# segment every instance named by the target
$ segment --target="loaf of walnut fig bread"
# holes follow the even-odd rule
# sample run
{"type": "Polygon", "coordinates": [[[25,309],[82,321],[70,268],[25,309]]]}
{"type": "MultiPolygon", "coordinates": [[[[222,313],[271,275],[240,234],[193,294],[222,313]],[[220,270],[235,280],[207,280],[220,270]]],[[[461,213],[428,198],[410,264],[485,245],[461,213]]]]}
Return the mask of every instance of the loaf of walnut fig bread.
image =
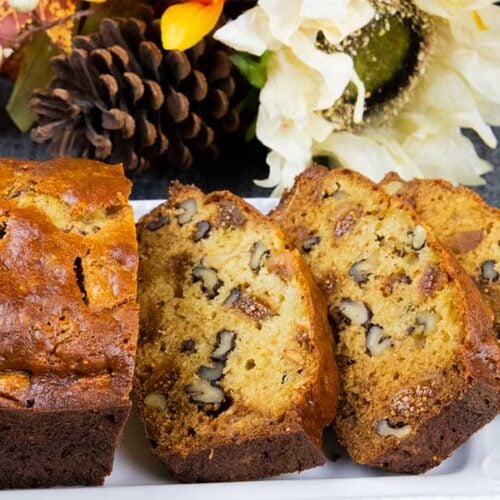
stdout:
{"type": "Polygon", "coordinates": [[[129,395],[131,389],[138,327],[136,294],[137,243],[132,209],[128,204],[130,184],[124,177],[122,168],[85,160],[62,159],[38,163],[0,159],[0,488],[42,487],[60,485],[99,485],[111,471],[115,448],[131,405],[129,395]]]}
{"type": "Polygon", "coordinates": [[[334,360],[332,334],[327,321],[326,306],[297,251],[288,249],[279,227],[236,196],[226,192],[205,195],[195,187],[176,184],[171,188],[169,201],[142,219],[138,226],[140,255],[139,276],[140,334],[134,386],[134,396],[154,453],[160,457],[174,477],[185,482],[230,481],[254,479],[313,467],[324,463],[321,447],[322,430],[333,420],[338,398],[338,375],[334,360]]]}
{"type": "Polygon", "coordinates": [[[363,176],[348,170],[329,171],[322,167],[315,167],[300,175],[273,215],[303,254],[326,298],[337,338],[336,355],[341,377],[341,395],[335,426],[340,440],[356,462],[399,472],[419,473],[437,465],[472,434],[495,417],[499,410],[500,351],[492,331],[492,314],[483,302],[477,289],[452,256],[445,251],[430,229],[409,206],[390,196],[363,176]]]}
{"type": "Polygon", "coordinates": [[[456,187],[444,180],[416,179],[405,183],[396,173],[390,173],[383,180],[381,184],[389,194],[400,197],[410,204],[424,221],[431,226],[437,236],[449,251],[453,253],[458,261],[471,277],[480,290],[485,300],[493,309],[495,316],[494,326],[498,340],[500,341],[500,209],[488,206],[480,196],[463,186],[456,187]]]}

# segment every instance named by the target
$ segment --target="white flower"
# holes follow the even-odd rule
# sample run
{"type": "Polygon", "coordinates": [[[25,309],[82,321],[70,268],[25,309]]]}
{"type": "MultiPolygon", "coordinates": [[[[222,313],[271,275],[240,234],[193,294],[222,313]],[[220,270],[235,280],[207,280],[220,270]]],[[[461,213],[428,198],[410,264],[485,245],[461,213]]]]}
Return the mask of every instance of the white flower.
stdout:
{"type": "Polygon", "coordinates": [[[9,6],[20,12],[30,12],[34,10],[38,7],[39,1],[40,0],[8,0],[9,6]]]}
{"type": "Polygon", "coordinates": [[[494,3],[494,0],[415,0],[416,5],[425,12],[437,16],[450,19],[464,12],[469,12],[483,8],[494,3]]]}
{"type": "Polygon", "coordinates": [[[500,9],[492,4],[494,0],[414,0],[421,9],[439,18],[432,18],[436,32],[436,47],[427,71],[412,98],[395,119],[382,127],[366,126],[356,133],[338,131],[322,117],[321,111],[330,108],[344,92],[349,82],[353,82],[359,91],[353,119],[357,123],[362,123],[364,108],[364,86],[356,74],[351,57],[343,53],[327,54],[316,47],[317,34],[321,31],[331,43],[337,43],[369,22],[375,14],[367,0],[260,0],[256,6],[225,26],[216,33],[216,38],[236,49],[259,56],[268,51],[273,52],[268,68],[268,79],[261,93],[256,135],[271,151],[268,157],[270,176],[264,181],[256,181],[259,186],[276,187],[272,195],[279,195],[284,187],[292,186],[295,176],[307,167],[315,155],[333,155],[341,164],[359,171],[378,182],[388,171],[395,171],[404,178],[419,177],[443,177],[455,183],[474,185],[484,182],[481,176],[492,167],[478,156],[470,140],[462,135],[461,128],[472,128],[489,147],[495,147],[497,142],[490,125],[500,125],[500,9]]]}

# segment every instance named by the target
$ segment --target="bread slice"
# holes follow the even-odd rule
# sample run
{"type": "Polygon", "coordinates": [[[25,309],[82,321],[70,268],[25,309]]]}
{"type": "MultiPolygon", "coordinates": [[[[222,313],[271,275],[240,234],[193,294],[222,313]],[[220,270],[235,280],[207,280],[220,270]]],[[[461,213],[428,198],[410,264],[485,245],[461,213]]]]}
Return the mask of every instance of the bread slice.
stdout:
{"type": "Polygon", "coordinates": [[[138,255],[133,209],[128,203],[131,184],[125,177],[122,168],[93,161],[64,158],[40,163],[0,159],[0,488],[25,488],[76,485],[100,485],[111,471],[115,450],[131,406],[130,396],[138,331],[137,282],[138,255]]]}
{"type": "Polygon", "coordinates": [[[429,224],[448,251],[452,252],[458,261],[477,285],[486,301],[492,308],[495,316],[494,326],[497,338],[500,342],[500,209],[488,206],[480,196],[463,186],[456,187],[444,180],[416,179],[405,183],[396,173],[389,173],[380,184],[387,192],[400,198],[410,204],[424,221],[429,224]]]}
{"type": "Polygon", "coordinates": [[[162,459],[173,476],[185,482],[246,480],[309,468],[324,463],[320,449],[322,430],[333,420],[338,396],[338,376],[332,346],[332,334],[327,321],[326,306],[298,252],[289,250],[277,225],[235,196],[226,192],[205,195],[196,188],[174,184],[169,200],[140,221],[138,228],[140,243],[139,299],[140,303],[140,337],[135,378],[135,399],[154,452],[162,459]]]}
{"type": "Polygon", "coordinates": [[[329,170],[316,166],[299,176],[292,190],[285,195],[273,216],[302,252],[326,298],[337,335],[336,354],[341,376],[341,393],[336,428],[340,440],[355,461],[393,471],[419,473],[437,465],[472,434],[493,418],[499,411],[500,352],[492,331],[492,316],[474,285],[452,256],[445,251],[428,226],[420,220],[413,210],[399,200],[392,198],[366,178],[349,170],[329,170]]]}

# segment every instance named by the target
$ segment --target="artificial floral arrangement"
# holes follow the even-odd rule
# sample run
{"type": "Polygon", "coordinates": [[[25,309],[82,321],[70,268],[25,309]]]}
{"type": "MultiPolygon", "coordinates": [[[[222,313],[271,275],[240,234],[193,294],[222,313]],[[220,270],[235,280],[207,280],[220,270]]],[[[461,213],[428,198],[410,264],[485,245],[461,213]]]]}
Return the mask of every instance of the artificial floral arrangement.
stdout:
{"type": "Polygon", "coordinates": [[[123,161],[128,170],[140,172],[159,163],[178,168],[189,168],[196,159],[208,163],[218,158],[224,139],[233,135],[255,136],[268,150],[269,178],[255,182],[279,195],[312,162],[350,166],[378,182],[390,170],[404,177],[439,177],[467,185],[477,185],[492,167],[478,156],[470,140],[461,133],[464,128],[473,129],[491,149],[497,146],[491,126],[500,126],[500,7],[491,0],[206,0],[141,2],[48,0],[11,0],[0,2],[0,19],[10,19],[10,39],[5,37],[5,26],[0,25],[0,42],[6,73],[18,75],[8,110],[21,129],[30,129],[34,142],[48,142],[54,156],[73,154],[109,161],[123,161]]]}

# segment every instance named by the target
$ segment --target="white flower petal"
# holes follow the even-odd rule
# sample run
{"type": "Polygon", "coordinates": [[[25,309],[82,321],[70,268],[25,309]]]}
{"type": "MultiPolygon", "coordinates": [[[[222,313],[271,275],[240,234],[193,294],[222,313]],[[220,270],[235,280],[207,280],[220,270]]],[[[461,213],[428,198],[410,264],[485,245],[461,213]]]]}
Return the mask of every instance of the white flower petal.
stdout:
{"type": "Polygon", "coordinates": [[[474,129],[480,136],[486,144],[493,148],[496,146],[496,139],[491,129],[484,120],[480,113],[476,99],[471,88],[467,85],[466,81],[453,71],[444,67],[437,66],[428,70],[426,78],[409,109],[418,110],[421,114],[432,115],[435,121],[448,123],[452,120],[457,126],[474,129]]]}
{"type": "Polygon", "coordinates": [[[351,78],[351,82],[356,86],[357,92],[357,97],[354,110],[353,116],[353,120],[355,124],[360,124],[363,120],[363,116],[365,108],[365,86],[354,69],[351,78]]]}
{"type": "Polygon", "coordinates": [[[264,144],[281,155],[289,161],[295,161],[301,163],[306,163],[310,160],[311,156],[312,137],[307,129],[307,122],[295,122],[278,115],[273,116],[269,114],[265,107],[261,106],[258,114],[256,131],[258,139],[264,144]]]}
{"type": "Polygon", "coordinates": [[[352,77],[354,71],[352,58],[348,55],[342,53],[328,54],[316,48],[314,44],[305,35],[300,32],[296,32],[291,38],[292,49],[294,53],[306,66],[315,70],[322,79],[316,90],[317,99],[313,106],[313,110],[323,110],[331,107],[335,102],[343,93],[352,77]]]}
{"type": "Polygon", "coordinates": [[[302,5],[302,11],[301,11],[303,18],[315,20],[322,20],[331,21],[333,19],[344,19],[347,14],[347,9],[349,4],[349,0],[303,0],[302,5]]]}
{"type": "Polygon", "coordinates": [[[260,97],[261,106],[265,108],[270,115],[285,117],[295,120],[306,120],[316,99],[315,91],[317,78],[314,73],[297,61],[289,49],[283,49],[273,54],[268,64],[268,74],[267,81],[261,92],[260,97]]]}
{"type": "Polygon", "coordinates": [[[334,129],[334,125],[329,121],[324,118],[319,113],[314,113],[310,116],[309,129],[313,140],[320,143],[326,140],[331,133],[332,133],[334,129]]]}
{"type": "Polygon", "coordinates": [[[459,14],[462,11],[467,11],[478,10],[494,3],[495,0],[415,0],[416,5],[427,13],[445,18],[452,18],[459,14]]]}
{"type": "Polygon", "coordinates": [[[477,185],[484,184],[484,180],[479,176],[491,170],[491,165],[479,157],[469,139],[465,138],[458,128],[454,130],[449,130],[447,134],[440,134],[433,137],[429,137],[422,141],[410,137],[404,146],[404,148],[420,167],[425,177],[446,179],[455,184],[477,185]]]}
{"type": "Polygon", "coordinates": [[[260,0],[259,5],[268,17],[270,30],[274,38],[288,46],[290,36],[299,29],[302,19],[301,12],[302,4],[302,0],[286,0],[286,4],[283,0],[260,0]]]}
{"type": "Polygon", "coordinates": [[[395,155],[391,154],[391,148],[386,147],[388,142],[392,142],[389,137],[385,137],[386,144],[380,144],[373,138],[365,134],[357,135],[347,132],[333,133],[323,144],[317,146],[314,150],[315,155],[332,154],[344,166],[355,170],[370,178],[375,182],[379,182],[389,171],[397,171],[403,178],[408,178],[420,173],[406,154],[394,141],[391,147],[394,149],[395,155]]]}
{"type": "Polygon", "coordinates": [[[273,188],[281,183],[282,177],[282,170],[285,163],[285,159],[275,151],[273,151],[268,154],[267,159],[267,163],[270,169],[268,178],[263,180],[254,180],[254,182],[257,186],[265,188],[273,188]]]}
{"type": "Polygon", "coordinates": [[[227,23],[214,33],[214,38],[223,43],[236,50],[250,53],[257,56],[261,56],[266,50],[277,50],[280,45],[278,41],[274,39],[270,31],[268,18],[262,9],[257,6],[247,11],[234,20],[227,23]]]}

